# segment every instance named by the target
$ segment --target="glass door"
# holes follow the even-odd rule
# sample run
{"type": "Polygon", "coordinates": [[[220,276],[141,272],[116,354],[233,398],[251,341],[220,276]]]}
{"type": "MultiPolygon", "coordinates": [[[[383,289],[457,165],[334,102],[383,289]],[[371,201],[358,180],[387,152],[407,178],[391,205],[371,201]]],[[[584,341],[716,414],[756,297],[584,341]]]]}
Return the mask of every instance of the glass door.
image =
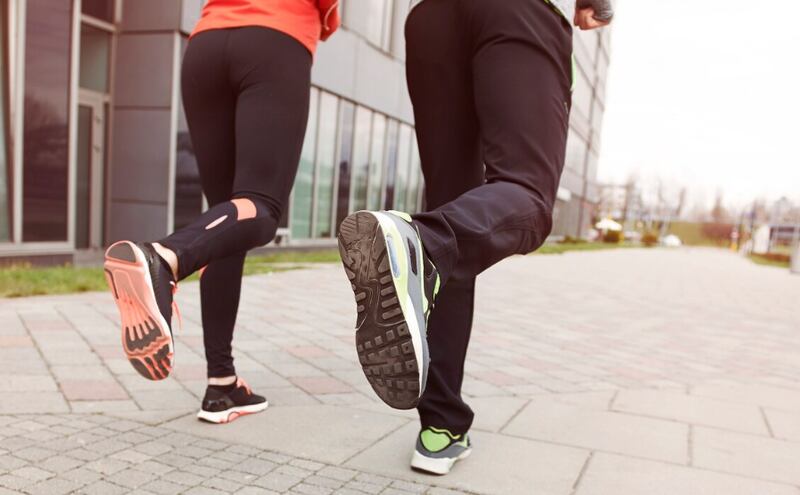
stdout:
{"type": "Polygon", "coordinates": [[[79,59],[79,89],[77,114],[77,155],[75,189],[76,206],[75,211],[75,244],[77,249],[98,249],[103,247],[104,241],[105,166],[111,85],[111,68],[113,56],[114,40],[120,7],[118,0],[82,0],[81,13],[79,59]]]}
{"type": "Polygon", "coordinates": [[[106,120],[106,105],[103,98],[88,92],[81,92],[78,107],[77,159],[76,182],[76,248],[81,249],[101,248],[103,244],[103,219],[105,152],[106,120]]]}

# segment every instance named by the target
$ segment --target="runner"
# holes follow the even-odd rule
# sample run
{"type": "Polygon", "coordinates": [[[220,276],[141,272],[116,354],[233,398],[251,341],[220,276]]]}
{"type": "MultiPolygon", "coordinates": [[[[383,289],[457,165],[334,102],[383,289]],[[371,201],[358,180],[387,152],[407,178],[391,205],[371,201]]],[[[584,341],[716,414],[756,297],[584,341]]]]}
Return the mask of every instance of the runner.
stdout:
{"type": "Polygon", "coordinates": [[[464,363],[472,324],[476,275],[510,255],[530,253],[541,245],[551,230],[553,206],[565,158],[572,84],[572,23],[586,30],[608,24],[614,14],[609,0],[575,0],[416,0],[406,24],[407,73],[426,185],[427,212],[412,216],[398,212],[358,212],[346,218],[340,228],[339,241],[341,256],[357,300],[356,345],[363,371],[378,396],[393,408],[417,408],[422,422],[411,467],[431,473],[446,474],[457,460],[467,457],[472,450],[468,434],[474,415],[461,396],[464,363]]]}
{"type": "Polygon", "coordinates": [[[338,0],[209,0],[191,37],[182,65],[182,96],[203,187],[210,209],[188,226],[154,243],[117,242],[106,251],[105,274],[121,315],[124,352],[133,366],[144,377],[155,381],[168,377],[174,366],[174,342],[172,333],[173,295],[179,281],[201,269],[202,316],[209,382],[198,418],[215,423],[226,423],[242,415],[266,410],[267,400],[253,392],[235,372],[231,348],[246,251],[272,241],[288,199],[297,169],[308,118],[312,58],[318,41],[331,35],[339,25],[338,0]]]}

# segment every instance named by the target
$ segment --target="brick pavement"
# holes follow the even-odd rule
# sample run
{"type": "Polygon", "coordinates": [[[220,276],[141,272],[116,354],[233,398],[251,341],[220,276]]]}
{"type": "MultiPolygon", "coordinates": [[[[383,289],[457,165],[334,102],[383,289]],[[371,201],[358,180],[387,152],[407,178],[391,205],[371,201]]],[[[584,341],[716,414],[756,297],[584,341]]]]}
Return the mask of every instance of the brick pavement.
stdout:
{"type": "Polygon", "coordinates": [[[352,345],[352,295],[337,265],[246,278],[235,343],[236,367],[252,386],[271,400],[268,412],[221,427],[204,426],[192,418],[203,392],[205,374],[196,284],[183,284],[178,297],[185,328],[177,331],[175,377],[157,384],[140,379],[121,354],[115,307],[104,293],[0,301],[0,393],[0,492],[47,493],[223,493],[359,493],[443,493],[447,492],[587,494],[626,493],[800,493],[800,278],[778,269],[757,266],[723,250],[630,250],[512,258],[491,270],[480,279],[474,336],[467,364],[464,391],[477,414],[474,429],[475,455],[444,479],[411,474],[406,467],[416,430],[413,414],[388,410],[374,398],[359,369],[352,345]]]}

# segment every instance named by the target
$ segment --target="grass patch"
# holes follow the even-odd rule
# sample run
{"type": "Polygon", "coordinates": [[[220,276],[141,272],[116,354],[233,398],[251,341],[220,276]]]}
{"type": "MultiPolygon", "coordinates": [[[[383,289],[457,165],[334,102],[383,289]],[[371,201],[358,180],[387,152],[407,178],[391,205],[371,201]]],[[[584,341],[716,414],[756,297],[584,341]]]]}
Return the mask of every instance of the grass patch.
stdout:
{"type": "Polygon", "coordinates": [[[533,255],[555,255],[573,251],[597,251],[615,249],[638,247],[628,244],[598,243],[600,242],[587,242],[583,243],[548,243],[539,248],[533,255]]]}
{"type": "Polygon", "coordinates": [[[702,231],[702,224],[689,222],[672,222],[669,227],[669,233],[678,236],[685,245],[696,246],[715,246],[714,242],[706,238],[702,231]]]}
{"type": "Polygon", "coordinates": [[[790,260],[788,256],[778,255],[770,255],[752,254],[748,256],[753,262],[759,265],[768,266],[787,269],[790,268],[790,260]]]}
{"type": "Polygon", "coordinates": [[[61,294],[106,290],[106,284],[101,268],[77,268],[69,265],[56,267],[39,268],[24,264],[0,268],[0,297],[23,297],[27,296],[61,294]]]}
{"type": "Polygon", "coordinates": [[[307,251],[280,251],[272,253],[250,256],[247,261],[249,263],[325,263],[340,262],[340,256],[338,250],[334,249],[329,250],[307,251]]]}
{"type": "MultiPolygon", "coordinates": [[[[54,267],[33,267],[28,264],[20,264],[0,268],[0,298],[10,298],[40,295],[52,295],[99,291],[103,291],[107,289],[102,267],[76,267],[69,265],[54,267]]],[[[302,268],[302,264],[329,262],[335,262],[339,260],[338,250],[326,250],[322,251],[279,252],[247,257],[244,269],[244,276],[285,271],[302,268]]],[[[186,279],[188,281],[196,280],[200,277],[196,274],[186,279]]]]}

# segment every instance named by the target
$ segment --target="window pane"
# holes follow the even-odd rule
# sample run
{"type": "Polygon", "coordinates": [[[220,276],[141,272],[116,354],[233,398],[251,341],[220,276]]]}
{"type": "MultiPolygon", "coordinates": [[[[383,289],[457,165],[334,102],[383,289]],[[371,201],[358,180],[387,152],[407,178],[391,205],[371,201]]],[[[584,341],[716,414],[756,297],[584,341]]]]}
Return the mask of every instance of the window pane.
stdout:
{"type": "Polygon", "coordinates": [[[381,48],[388,51],[391,47],[392,33],[392,27],[394,15],[394,0],[384,0],[385,7],[384,8],[384,16],[382,37],[381,44],[381,48]]]}
{"type": "Polygon", "coordinates": [[[312,89],[310,101],[308,123],[296,180],[294,186],[291,226],[291,236],[296,239],[305,239],[311,237],[311,220],[314,174],[314,166],[316,150],[317,122],[317,117],[319,93],[317,89],[312,89]]]}
{"type": "Polygon", "coordinates": [[[80,63],[80,87],[104,93],[109,91],[109,69],[111,38],[111,33],[83,24],[81,28],[80,63]]]}
{"type": "Polygon", "coordinates": [[[11,240],[12,202],[10,187],[12,183],[11,168],[8,159],[8,150],[6,144],[7,119],[8,117],[6,105],[6,81],[7,71],[4,54],[7,46],[5,9],[0,6],[0,242],[7,242],[11,240]]]}
{"type": "Polygon", "coordinates": [[[82,13],[88,15],[101,19],[108,22],[114,22],[114,0],[82,0],[82,13]]]}
{"type": "Polygon", "coordinates": [[[316,189],[316,224],[314,230],[314,237],[332,237],[332,231],[331,224],[333,192],[337,122],[338,98],[328,93],[322,93],[320,100],[319,125],[317,147],[317,161],[318,171],[316,189]]]}
{"type": "Polygon", "coordinates": [[[23,194],[23,241],[67,241],[68,128],[69,94],[70,29],[71,23],[70,3],[63,0],[29,0],[27,5],[25,74],[23,194]]]}
{"type": "Polygon", "coordinates": [[[348,0],[344,7],[344,20],[347,27],[359,33],[374,45],[386,49],[388,37],[385,33],[389,30],[390,23],[386,19],[390,18],[392,7],[392,2],[385,0],[348,0]]]}
{"type": "Polygon", "coordinates": [[[175,229],[180,229],[190,224],[203,210],[203,195],[195,153],[188,130],[178,130],[177,139],[175,186],[174,225],[175,229]]]}
{"type": "Polygon", "coordinates": [[[341,134],[339,140],[339,181],[337,203],[336,228],[342,222],[349,212],[350,184],[353,136],[353,123],[355,111],[354,104],[343,100],[340,105],[340,116],[339,131],[341,134]]]}
{"type": "Polygon", "coordinates": [[[422,174],[421,169],[421,162],[415,133],[412,133],[411,162],[409,173],[408,198],[407,210],[411,213],[416,213],[418,210],[419,198],[419,194],[421,183],[421,178],[422,174]]]}
{"type": "Polygon", "coordinates": [[[577,134],[570,129],[568,135],[565,166],[581,174],[583,173],[584,164],[587,145],[585,141],[577,134]]]}
{"type": "Polygon", "coordinates": [[[403,124],[400,127],[397,166],[397,178],[395,188],[395,199],[393,208],[399,211],[407,211],[407,199],[409,175],[409,168],[411,145],[411,138],[412,130],[410,126],[403,124]]]}
{"type": "MultiPolygon", "coordinates": [[[[174,225],[175,229],[183,228],[192,222],[203,211],[203,196],[198,167],[182,103],[178,103],[179,114],[177,130],[175,189],[174,218],[174,225]]],[[[187,40],[182,40],[182,47],[185,51],[187,40]]]]}
{"type": "Polygon", "coordinates": [[[381,209],[382,185],[384,165],[385,145],[386,127],[387,121],[385,116],[376,113],[373,118],[372,138],[370,154],[370,173],[367,210],[377,210],[381,209]]]}
{"type": "Polygon", "coordinates": [[[364,107],[359,107],[356,113],[355,128],[355,134],[353,154],[352,181],[352,202],[350,211],[357,211],[367,209],[367,190],[368,186],[370,162],[369,158],[370,148],[370,141],[372,112],[364,107]]]}
{"type": "Polygon", "coordinates": [[[385,204],[384,208],[389,209],[394,208],[394,194],[398,153],[398,132],[399,123],[393,120],[389,120],[387,131],[387,147],[386,158],[387,162],[385,167],[386,185],[385,204]]]}
{"type": "Polygon", "coordinates": [[[91,172],[90,171],[92,154],[92,127],[93,111],[91,107],[79,105],[78,118],[77,153],[76,189],[76,247],[83,249],[88,248],[90,244],[91,172]]]}

